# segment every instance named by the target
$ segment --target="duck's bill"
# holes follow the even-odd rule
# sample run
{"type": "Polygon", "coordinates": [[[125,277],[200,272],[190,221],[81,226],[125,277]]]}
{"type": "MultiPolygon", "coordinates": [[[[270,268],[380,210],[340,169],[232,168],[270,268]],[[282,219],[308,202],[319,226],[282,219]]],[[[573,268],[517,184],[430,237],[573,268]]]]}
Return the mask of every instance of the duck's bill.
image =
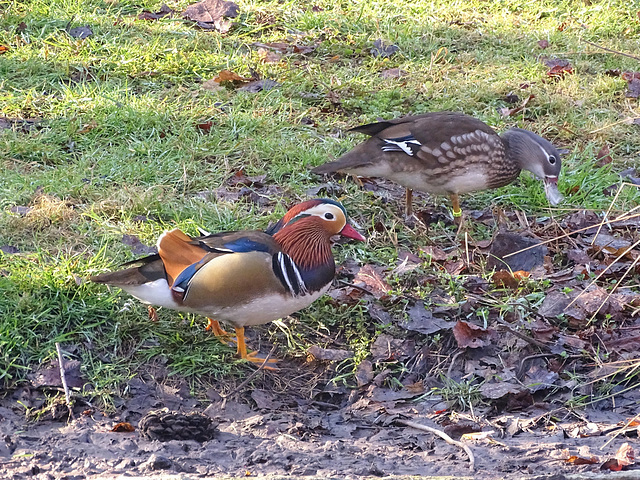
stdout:
{"type": "Polygon", "coordinates": [[[559,192],[557,183],[558,179],[557,177],[545,177],[544,182],[544,186],[545,194],[550,204],[554,206],[558,205],[563,199],[563,195],[559,192]]]}
{"type": "Polygon", "coordinates": [[[364,241],[366,240],[364,236],[363,236],[358,232],[348,223],[344,226],[344,227],[340,233],[340,235],[349,238],[360,241],[364,241]]]}

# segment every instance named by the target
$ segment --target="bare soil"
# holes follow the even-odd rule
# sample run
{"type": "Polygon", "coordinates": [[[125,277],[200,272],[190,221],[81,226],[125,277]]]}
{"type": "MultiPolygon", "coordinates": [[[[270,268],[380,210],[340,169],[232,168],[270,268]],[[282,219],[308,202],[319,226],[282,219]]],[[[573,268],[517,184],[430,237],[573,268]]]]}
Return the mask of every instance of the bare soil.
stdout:
{"type": "MultiPolygon", "coordinates": [[[[370,385],[363,389],[340,389],[329,385],[316,391],[312,399],[304,398],[293,389],[276,391],[273,380],[278,374],[260,371],[253,382],[261,388],[246,387],[223,400],[211,389],[206,400],[194,398],[184,382],[171,385],[133,379],[116,414],[107,415],[89,406],[78,396],[71,420],[61,392],[24,388],[6,393],[0,404],[0,478],[42,480],[173,476],[177,478],[234,477],[262,476],[284,478],[348,478],[400,476],[404,475],[488,478],[577,478],[576,474],[594,472],[592,478],[612,473],[600,471],[602,463],[614,455],[625,441],[636,451],[640,448],[636,429],[632,428],[612,439],[611,433],[637,410],[637,405],[586,410],[578,414],[540,402],[518,412],[498,413],[495,407],[485,407],[466,415],[448,411],[442,402],[405,389],[396,390],[370,385]],[[182,440],[157,441],[144,438],[137,427],[133,432],[112,432],[118,422],[128,422],[135,428],[146,413],[163,408],[179,412],[202,412],[217,423],[214,438],[208,441],[182,440]],[[464,441],[470,448],[475,458],[474,470],[470,471],[470,460],[462,449],[432,434],[400,425],[398,419],[406,419],[439,429],[458,439],[464,431],[482,431],[485,438],[464,441]],[[595,459],[593,465],[578,465],[566,462],[572,456],[595,459]],[[33,419],[33,411],[38,411],[40,419],[33,419]],[[59,400],[50,402],[55,393],[59,400]]],[[[625,478],[638,478],[632,467],[625,478]]]]}

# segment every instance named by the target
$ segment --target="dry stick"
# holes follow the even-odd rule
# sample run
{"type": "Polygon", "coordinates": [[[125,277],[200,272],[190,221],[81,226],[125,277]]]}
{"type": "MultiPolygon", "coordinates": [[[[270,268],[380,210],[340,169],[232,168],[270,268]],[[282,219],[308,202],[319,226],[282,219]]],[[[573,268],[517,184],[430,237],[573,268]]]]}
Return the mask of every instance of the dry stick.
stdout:
{"type": "Polygon", "coordinates": [[[508,254],[503,256],[502,258],[507,258],[509,257],[539,246],[547,244],[556,241],[574,234],[578,233],[597,227],[610,224],[616,222],[629,220],[640,217],[640,213],[632,215],[626,216],[626,214],[616,218],[612,220],[606,220],[602,222],[573,231],[559,236],[519,250],[508,254]]]}
{"type": "Polygon", "coordinates": [[[640,61],[640,57],[629,54],[624,52],[618,51],[605,47],[599,45],[590,41],[582,39],[582,41],[595,47],[609,52],[612,53],[620,55],[640,61]]]}
{"type": "Polygon", "coordinates": [[[70,394],[68,386],[66,379],[66,374],[64,366],[64,362],[63,357],[61,351],[60,344],[56,341],[55,345],[57,353],[59,365],[61,382],[64,390],[67,408],[69,409],[70,418],[74,418],[71,401],[70,394]]]}
{"type": "MultiPolygon", "coordinates": [[[[609,215],[618,197],[626,185],[627,186],[633,186],[637,188],[637,186],[633,184],[627,182],[623,182],[618,189],[614,197],[610,203],[609,207],[606,212],[604,218],[609,218],[609,215]]],[[[596,233],[592,242],[592,246],[599,234],[603,226],[604,225],[600,225],[596,233]]],[[[625,214],[627,215],[636,210],[640,207],[640,205],[635,207],[625,214]]]]}
{"type": "Polygon", "coordinates": [[[395,422],[406,426],[431,433],[438,436],[444,440],[449,444],[456,446],[464,450],[469,458],[470,464],[470,470],[474,470],[475,463],[475,459],[473,454],[470,448],[466,445],[459,441],[454,440],[450,436],[443,432],[434,428],[423,425],[419,423],[408,420],[398,419],[395,422]]]}
{"type": "Polygon", "coordinates": [[[276,348],[275,344],[267,355],[259,367],[253,372],[237,387],[228,394],[222,396],[223,400],[221,408],[225,407],[227,399],[237,393],[253,379],[259,372],[265,368],[265,366],[276,348]]]}
{"type": "Polygon", "coordinates": [[[600,447],[601,451],[605,448],[623,432],[634,422],[640,418],[640,413],[628,421],[624,427],[619,428],[611,438],[600,447]]]}
{"type": "MultiPolygon", "coordinates": [[[[627,248],[624,252],[619,255],[615,259],[611,264],[607,265],[605,269],[601,272],[585,287],[583,291],[566,306],[565,309],[571,306],[595,283],[619,260],[634,249],[636,246],[640,245],[640,240],[639,240],[627,248]]],[[[616,283],[619,284],[620,280],[616,283]]],[[[633,267],[637,262],[634,263],[633,267]]],[[[627,272],[623,277],[626,276],[627,272]]]]}
{"type": "MultiPolygon", "coordinates": [[[[595,317],[604,306],[609,299],[616,290],[621,283],[640,261],[640,256],[636,258],[622,276],[608,293],[606,297],[600,305],[596,310],[588,322],[591,323],[595,318],[595,317]]],[[[635,245],[639,244],[640,240],[635,244],[635,245]]]]}

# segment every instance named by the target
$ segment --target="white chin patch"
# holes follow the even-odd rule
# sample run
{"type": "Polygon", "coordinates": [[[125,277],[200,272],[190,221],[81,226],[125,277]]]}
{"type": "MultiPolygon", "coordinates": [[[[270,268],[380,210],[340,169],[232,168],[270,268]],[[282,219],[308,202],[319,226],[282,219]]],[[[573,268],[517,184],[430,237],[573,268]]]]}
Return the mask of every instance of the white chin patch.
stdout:
{"type": "Polygon", "coordinates": [[[557,180],[555,181],[549,181],[545,179],[544,186],[545,194],[550,204],[554,206],[558,205],[563,199],[563,195],[559,192],[557,184],[557,180]]]}

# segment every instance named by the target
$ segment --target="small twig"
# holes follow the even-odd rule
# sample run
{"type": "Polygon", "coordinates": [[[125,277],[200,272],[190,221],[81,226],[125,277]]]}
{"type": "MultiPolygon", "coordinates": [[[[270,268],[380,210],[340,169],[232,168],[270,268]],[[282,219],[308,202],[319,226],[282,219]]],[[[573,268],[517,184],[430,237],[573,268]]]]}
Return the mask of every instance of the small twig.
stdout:
{"type": "Polygon", "coordinates": [[[608,225],[617,222],[621,221],[625,221],[633,219],[640,217],[640,214],[628,215],[624,214],[612,220],[606,220],[602,222],[579,229],[541,242],[537,244],[529,246],[514,252],[507,254],[502,257],[504,259],[539,246],[551,243],[574,234],[578,233],[604,225],[608,225]]]}
{"type": "Polygon", "coordinates": [[[624,52],[618,51],[605,47],[599,45],[595,43],[583,39],[584,42],[597,48],[599,48],[608,52],[616,54],[630,58],[640,61],[640,57],[630,54],[624,52]]]}
{"type": "Polygon", "coordinates": [[[464,353],[464,350],[460,349],[459,351],[455,353],[447,370],[447,378],[451,378],[451,372],[455,363],[456,359],[462,354],[464,353]]]}
{"type": "Polygon", "coordinates": [[[398,419],[397,418],[396,423],[413,428],[431,433],[438,436],[444,440],[449,444],[456,446],[462,449],[467,455],[469,459],[470,463],[470,470],[473,471],[475,466],[475,459],[473,454],[470,448],[462,442],[454,440],[450,436],[443,432],[434,428],[423,425],[419,423],[408,420],[398,419]]]}
{"type": "Polygon", "coordinates": [[[375,294],[369,290],[365,288],[343,280],[338,280],[338,283],[340,283],[346,286],[348,286],[356,289],[375,297],[375,294]]]}
{"type": "Polygon", "coordinates": [[[68,386],[66,379],[66,372],[64,366],[64,362],[63,357],[61,351],[60,344],[56,341],[55,345],[57,353],[59,365],[60,372],[60,376],[65,395],[66,404],[69,411],[70,418],[74,419],[74,416],[72,408],[71,398],[68,386]]]}
{"type": "Polygon", "coordinates": [[[276,349],[276,345],[274,345],[263,361],[258,368],[247,377],[242,383],[229,393],[225,395],[220,395],[223,399],[222,403],[221,408],[225,407],[227,399],[231,397],[237,393],[249,383],[260,371],[264,369],[270,358],[276,349]]]}
{"type": "Polygon", "coordinates": [[[640,414],[636,414],[636,416],[629,420],[627,422],[624,427],[619,428],[611,438],[600,447],[601,451],[605,448],[623,432],[634,422],[638,420],[640,418],[640,414]]]}
{"type": "Polygon", "coordinates": [[[549,350],[550,346],[545,343],[514,330],[508,323],[501,319],[497,317],[496,321],[504,328],[512,334],[517,337],[529,343],[530,344],[542,349],[549,350]]]}

